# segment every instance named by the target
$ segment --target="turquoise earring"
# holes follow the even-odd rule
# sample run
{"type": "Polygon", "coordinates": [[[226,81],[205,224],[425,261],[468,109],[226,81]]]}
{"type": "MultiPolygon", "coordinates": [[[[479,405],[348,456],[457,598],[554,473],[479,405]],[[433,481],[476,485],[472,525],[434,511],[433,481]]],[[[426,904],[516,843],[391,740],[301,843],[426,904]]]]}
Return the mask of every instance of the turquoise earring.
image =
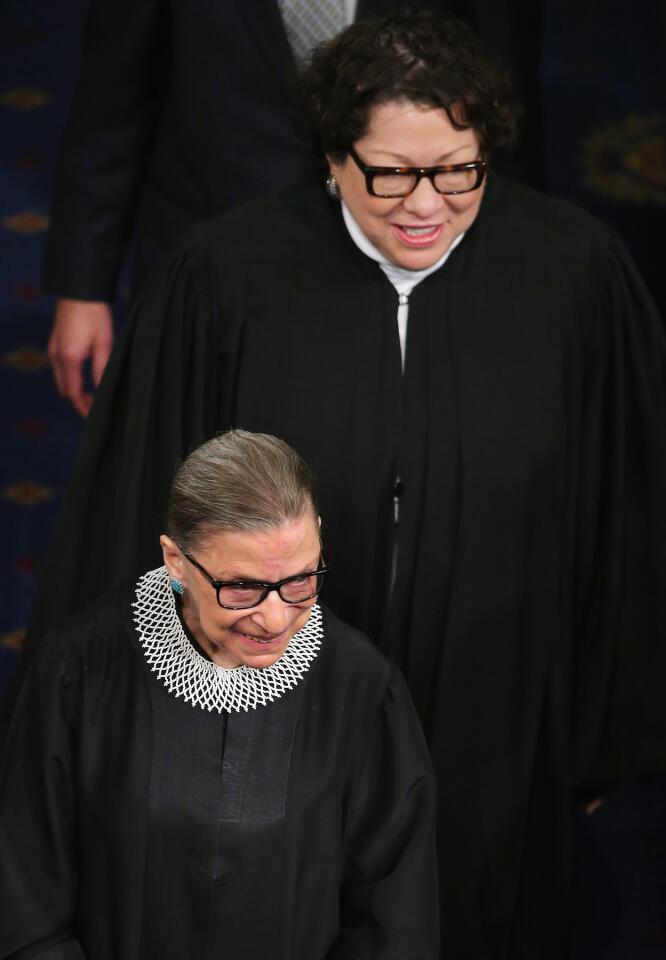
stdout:
{"type": "Polygon", "coordinates": [[[184,595],[184,587],[181,581],[175,577],[170,580],[171,590],[172,588],[173,592],[179,595],[184,595]]]}

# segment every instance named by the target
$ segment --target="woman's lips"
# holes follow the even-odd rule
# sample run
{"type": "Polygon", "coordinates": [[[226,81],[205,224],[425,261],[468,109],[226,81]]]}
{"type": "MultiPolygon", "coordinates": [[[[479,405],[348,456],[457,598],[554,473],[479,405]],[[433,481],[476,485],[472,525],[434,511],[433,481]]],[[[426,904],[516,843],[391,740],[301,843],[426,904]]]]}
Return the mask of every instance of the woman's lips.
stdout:
{"type": "Polygon", "coordinates": [[[285,635],[282,633],[276,635],[261,637],[250,635],[245,633],[241,633],[242,637],[246,640],[254,644],[257,644],[263,646],[267,646],[276,643],[285,635]]]}
{"type": "Polygon", "coordinates": [[[399,240],[407,246],[420,248],[429,246],[438,240],[442,232],[444,224],[432,224],[420,226],[416,225],[410,225],[392,224],[393,229],[399,240]]]}

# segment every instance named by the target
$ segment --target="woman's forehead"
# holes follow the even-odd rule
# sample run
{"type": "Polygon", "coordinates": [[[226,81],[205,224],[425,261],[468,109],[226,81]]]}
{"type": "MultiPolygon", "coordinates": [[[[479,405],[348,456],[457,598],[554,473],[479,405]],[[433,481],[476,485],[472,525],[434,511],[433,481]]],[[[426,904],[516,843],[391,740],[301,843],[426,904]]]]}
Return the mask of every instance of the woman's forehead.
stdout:
{"type": "Polygon", "coordinates": [[[224,528],[209,528],[194,549],[198,560],[203,557],[216,568],[229,565],[289,562],[293,560],[308,560],[310,552],[316,560],[320,547],[318,518],[308,511],[299,517],[279,525],[257,530],[248,530],[224,528]]]}
{"type": "Polygon", "coordinates": [[[427,148],[443,157],[466,146],[478,147],[478,136],[473,128],[456,129],[443,108],[401,100],[377,104],[371,108],[365,133],[358,142],[368,149],[391,153],[398,157],[409,158],[413,152],[427,148]]]}

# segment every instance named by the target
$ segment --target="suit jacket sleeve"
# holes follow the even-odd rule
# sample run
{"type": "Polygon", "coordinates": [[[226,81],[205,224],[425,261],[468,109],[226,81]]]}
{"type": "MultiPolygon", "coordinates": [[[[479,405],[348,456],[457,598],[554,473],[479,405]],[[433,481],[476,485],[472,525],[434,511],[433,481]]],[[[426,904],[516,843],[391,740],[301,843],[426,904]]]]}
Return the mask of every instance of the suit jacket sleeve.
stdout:
{"type": "Polygon", "coordinates": [[[391,667],[391,677],[364,755],[355,772],[355,782],[345,839],[345,868],[341,891],[340,934],[329,954],[329,960],[434,960],[438,957],[438,905],[435,851],[435,793],[434,778],[421,729],[404,681],[395,667],[391,667]]]}
{"type": "Polygon", "coordinates": [[[84,960],[84,952],[71,933],[76,893],[76,870],[73,855],[74,825],[72,787],[74,684],[56,641],[51,637],[44,645],[23,690],[11,729],[0,786],[0,888],[2,892],[2,919],[0,923],[0,958],[20,960],[84,960]]]}
{"type": "Polygon", "coordinates": [[[629,777],[663,771],[666,730],[666,475],[666,355],[664,329],[656,309],[625,248],[610,234],[606,245],[598,253],[591,274],[597,278],[596,301],[591,304],[581,384],[575,385],[580,413],[574,428],[577,449],[575,573],[576,642],[574,646],[573,730],[574,784],[584,792],[629,777]]]}
{"type": "Polygon", "coordinates": [[[111,300],[117,275],[133,225],[138,197],[147,169],[167,83],[169,39],[169,15],[166,0],[142,0],[141,4],[126,0],[91,0],[83,41],[80,70],[57,170],[44,272],[44,287],[56,295],[86,300],[111,300]]]}

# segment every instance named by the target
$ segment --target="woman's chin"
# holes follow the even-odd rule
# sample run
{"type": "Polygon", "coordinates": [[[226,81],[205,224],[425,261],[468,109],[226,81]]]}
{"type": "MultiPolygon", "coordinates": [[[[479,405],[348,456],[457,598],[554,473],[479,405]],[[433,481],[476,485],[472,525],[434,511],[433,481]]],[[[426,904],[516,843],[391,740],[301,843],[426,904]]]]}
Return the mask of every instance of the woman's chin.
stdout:
{"type": "Polygon", "coordinates": [[[258,655],[254,657],[248,658],[244,661],[242,665],[256,669],[265,669],[271,666],[278,661],[285,651],[281,650],[278,654],[272,654],[258,655]]]}

